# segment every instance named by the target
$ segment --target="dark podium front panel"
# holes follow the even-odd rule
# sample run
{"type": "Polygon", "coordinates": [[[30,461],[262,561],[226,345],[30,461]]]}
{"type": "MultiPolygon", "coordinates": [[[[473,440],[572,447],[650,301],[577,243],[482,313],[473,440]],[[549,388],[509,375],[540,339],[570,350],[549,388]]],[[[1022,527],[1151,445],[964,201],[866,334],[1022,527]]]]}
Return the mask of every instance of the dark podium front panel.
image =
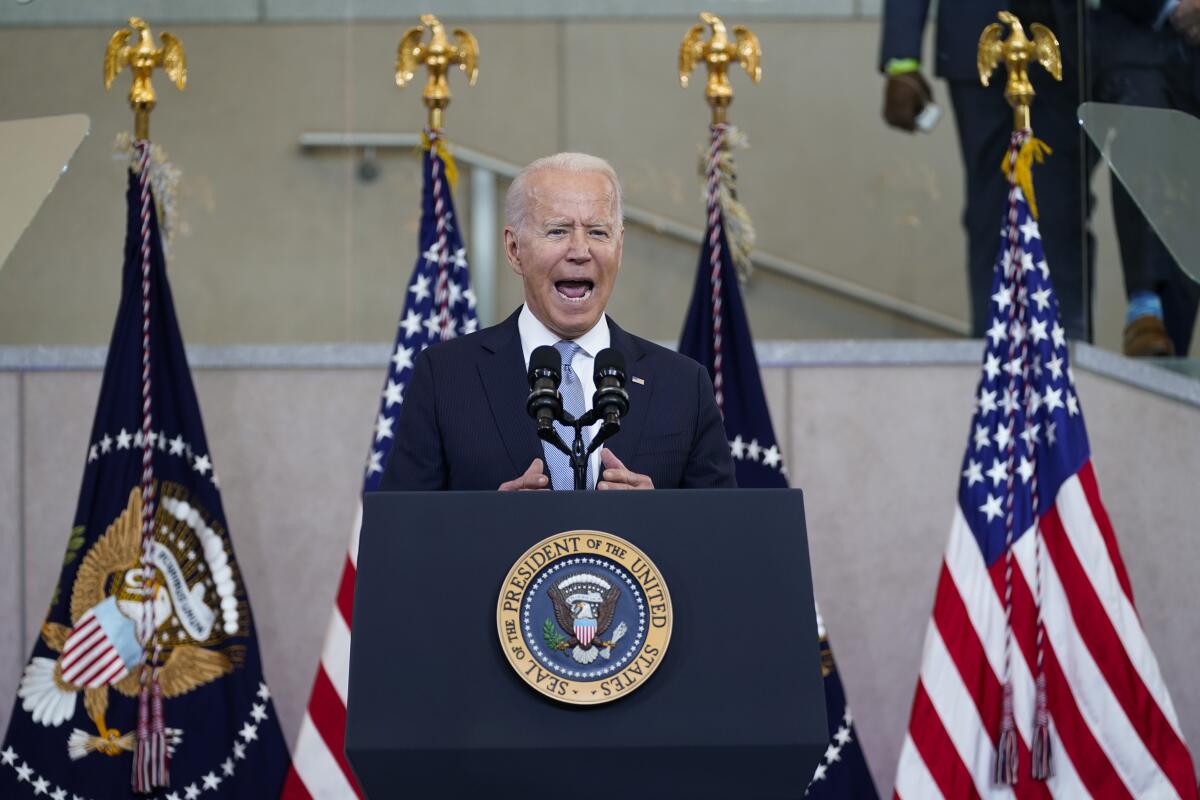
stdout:
{"type": "Polygon", "coordinates": [[[648,491],[644,492],[380,493],[365,496],[354,614],[346,752],[369,798],[541,797],[592,798],[800,798],[828,741],[801,491],[795,490],[648,491]],[[497,635],[497,602],[505,575],[527,548],[553,533],[591,529],[626,538],[656,563],[670,592],[675,617],[669,646],[656,672],[634,691],[604,706],[570,706],[544,698],[527,686],[506,660],[497,635]]]}

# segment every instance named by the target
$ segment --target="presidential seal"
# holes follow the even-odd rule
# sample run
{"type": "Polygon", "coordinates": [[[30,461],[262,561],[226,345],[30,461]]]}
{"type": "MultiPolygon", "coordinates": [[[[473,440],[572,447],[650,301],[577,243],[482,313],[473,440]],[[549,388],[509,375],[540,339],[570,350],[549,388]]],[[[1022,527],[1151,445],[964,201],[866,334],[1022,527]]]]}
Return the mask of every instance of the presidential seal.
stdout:
{"type": "Polygon", "coordinates": [[[655,671],[667,650],[674,618],[668,590],[655,564],[633,544],[612,534],[578,529],[547,537],[524,553],[503,580],[497,608],[497,624],[500,643],[512,668],[535,690],[558,701],[574,704],[599,704],[617,699],[637,688],[655,671]]]}

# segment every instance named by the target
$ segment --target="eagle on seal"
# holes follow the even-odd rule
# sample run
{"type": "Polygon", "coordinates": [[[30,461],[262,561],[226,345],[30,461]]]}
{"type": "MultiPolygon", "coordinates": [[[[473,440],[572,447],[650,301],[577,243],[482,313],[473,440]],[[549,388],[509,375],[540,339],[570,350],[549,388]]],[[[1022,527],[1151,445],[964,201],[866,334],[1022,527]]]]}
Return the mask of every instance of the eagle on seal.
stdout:
{"type": "MultiPolygon", "coordinates": [[[[130,491],[127,506],[83,558],[74,581],[70,602],[71,627],[47,621],[40,632],[45,643],[59,658],[34,657],[26,668],[18,689],[18,698],[35,723],[54,728],[74,718],[77,698],[82,693],[84,709],[98,731],[97,736],[76,728],[68,738],[68,752],[74,761],[94,751],[113,756],[133,750],[134,732],[124,733],[106,724],[110,689],[129,699],[138,697],[144,665],[140,649],[130,663],[113,663],[112,670],[75,675],[62,654],[86,616],[109,604],[125,640],[134,641],[134,620],[128,618],[131,606],[106,592],[106,588],[123,589],[128,581],[113,579],[121,575],[141,577],[141,489],[137,485],[130,491]]],[[[226,653],[191,644],[177,644],[163,649],[169,652],[157,676],[165,698],[175,698],[216,680],[233,671],[236,665],[226,653]]],[[[160,624],[173,610],[164,588],[156,587],[155,618],[160,624]]],[[[182,732],[168,728],[169,740],[177,742],[182,732]]],[[[133,588],[140,592],[140,581],[133,588]]]]}
{"type": "Polygon", "coordinates": [[[609,586],[604,591],[586,599],[575,595],[569,598],[562,592],[561,585],[549,587],[547,593],[551,600],[556,621],[567,637],[555,646],[560,651],[570,651],[575,660],[584,664],[593,662],[601,650],[613,647],[616,643],[601,638],[612,625],[618,599],[621,593],[617,586],[609,586]],[[593,598],[597,601],[593,612],[593,598]]]}

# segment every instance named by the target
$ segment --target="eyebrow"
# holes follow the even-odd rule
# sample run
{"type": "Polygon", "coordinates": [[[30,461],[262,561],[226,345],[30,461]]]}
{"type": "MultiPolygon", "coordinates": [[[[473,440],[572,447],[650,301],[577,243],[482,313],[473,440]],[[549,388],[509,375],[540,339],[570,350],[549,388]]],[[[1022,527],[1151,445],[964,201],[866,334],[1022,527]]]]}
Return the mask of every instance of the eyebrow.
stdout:
{"type": "MultiPolygon", "coordinates": [[[[576,225],[571,220],[565,217],[546,219],[542,224],[542,228],[559,227],[573,227],[576,225]]],[[[597,220],[584,221],[581,226],[589,228],[602,227],[610,228],[614,224],[609,220],[597,220]]]]}

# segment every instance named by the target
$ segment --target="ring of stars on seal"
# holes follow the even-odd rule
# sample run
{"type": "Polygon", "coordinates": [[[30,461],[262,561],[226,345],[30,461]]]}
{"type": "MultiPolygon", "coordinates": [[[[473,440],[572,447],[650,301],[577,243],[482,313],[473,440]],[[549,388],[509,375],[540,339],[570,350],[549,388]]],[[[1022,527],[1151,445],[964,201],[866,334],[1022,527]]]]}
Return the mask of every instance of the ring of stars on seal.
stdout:
{"type": "Polygon", "coordinates": [[[667,649],[674,621],[669,593],[657,567],[640,549],[621,537],[600,531],[574,530],[547,537],[526,551],[515,563],[502,583],[497,608],[497,629],[502,649],[515,672],[535,691],[560,702],[585,705],[605,703],[624,696],[640,686],[656,670],[667,649]]]}

